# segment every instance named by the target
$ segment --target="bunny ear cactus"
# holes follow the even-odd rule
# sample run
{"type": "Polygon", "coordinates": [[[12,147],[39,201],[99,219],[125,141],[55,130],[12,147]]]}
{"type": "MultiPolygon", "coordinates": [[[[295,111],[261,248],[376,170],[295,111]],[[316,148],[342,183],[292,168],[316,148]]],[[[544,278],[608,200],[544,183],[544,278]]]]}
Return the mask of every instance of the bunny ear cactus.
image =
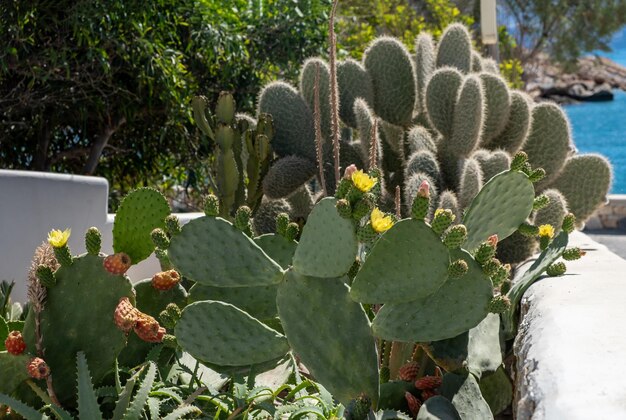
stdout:
{"type": "Polygon", "coordinates": [[[470,73],[472,66],[472,56],[471,37],[466,27],[460,24],[452,24],[446,28],[439,42],[437,49],[436,63],[437,67],[442,67],[447,66],[454,67],[464,74],[470,73]]]}

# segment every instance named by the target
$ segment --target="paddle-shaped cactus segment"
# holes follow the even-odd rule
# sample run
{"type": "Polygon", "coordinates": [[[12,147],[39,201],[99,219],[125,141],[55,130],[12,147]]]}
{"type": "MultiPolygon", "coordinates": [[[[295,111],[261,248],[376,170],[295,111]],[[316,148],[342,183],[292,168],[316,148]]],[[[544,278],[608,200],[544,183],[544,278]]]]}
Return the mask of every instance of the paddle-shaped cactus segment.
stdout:
{"type": "Polygon", "coordinates": [[[176,325],[175,334],[179,344],[183,349],[197,359],[218,365],[229,366],[247,366],[272,360],[285,355],[289,350],[289,346],[284,336],[270,328],[240,309],[230,304],[216,301],[200,301],[187,306],[183,311],[180,319],[176,325]]]}
{"type": "Polygon", "coordinates": [[[500,240],[510,236],[528,217],[532,211],[535,193],[532,183],[525,174],[515,171],[509,171],[497,175],[487,182],[473,200],[465,214],[463,221],[468,231],[468,237],[463,247],[469,251],[473,251],[490,236],[496,234],[500,240]]]}
{"type": "MultiPolygon", "coordinates": [[[[133,304],[134,298],[131,283],[127,277],[108,273],[103,266],[103,257],[86,254],[75,258],[72,265],[68,267],[61,267],[55,272],[56,286],[47,289],[47,296],[44,310],[40,314],[43,345],[46,351],[45,358],[52,372],[55,391],[61,402],[72,400],[75,395],[75,359],[77,351],[83,351],[87,358],[94,382],[99,382],[113,367],[115,360],[126,344],[126,336],[114,323],[114,313],[121,297],[128,296],[133,304]]],[[[24,336],[28,348],[35,349],[35,328],[33,312],[30,312],[24,328],[24,336]]]]}
{"type": "Polygon", "coordinates": [[[0,392],[8,395],[12,394],[21,383],[30,378],[27,369],[27,365],[31,356],[26,354],[16,355],[4,351],[0,353],[0,372],[2,372],[2,379],[0,382],[0,392]]]}
{"type": "Polygon", "coordinates": [[[358,245],[354,226],[352,221],[339,215],[336,208],[336,199],[329,197],[320,201],[313,209],[302,232],[301,238],[293,259],[293,268],[301,274],[308,276],[329,278],[342,276],[348,272],[355,260],[358,245]]]}
{"type": "Polygon", "coordinates": [[[545,272],[548,267],[561,257],[567,246],[569,237],[563,230],[539,256],[526,272],[521,275],[519,279],[515,281],[512,287],[507,294],[511,302],[511,306],[510,310],[502,314],[502,320],[504,327],[505,339],[513,338],[516,330],[515,318],[518,305],[523,295],[530,286],[545,272]]]}
{"type": "Polygon", "coordinates": [[[254,242],[271,258],[280,265],[283,269],[287,269],[291,265],[296,248],[298,244],[294,241],[290,241],[280,235],[272,234],[266,234],[254,238],[254,242]]]}
{"type": "Polygon", "coordinates": [[[195,284],[189,291],[188,303],[192,303],[205,300],[214,300],[232,304],[242,310],[254,317],[260,320],[265,320],[273,317],[277,314],[276,303],[276,297],[278,285],[251,287],[216,287],[199,284],[195,284]]]}
{"type": "Polygon", "coordinates": [[[220,287],[237,287],[264,286],[278,283],[282,277],[282,268],[274,261],[251,239],[227,221],[218,217],[202,217],[193,220],[185,225],[180,233],[172,237],[168,253],[171,263],[182,275],[202,284],[220,287]]]}
{"type": "Polygon", "coordinates": [[[354,300],[365,303],[400,303],[425,298],[436,292],[446,280],[450,261],[449,253],[447,248],[429,226],[422,221],[411,219],[406,219],[397,223],[382,236],[375,244],[353,282],[350,294],[354,300]]]}
{"type": "MultiPolygon", "coordinates": [[[[161,291],[154,288],[151,279],[145,279],[133,285],[135,291],[136,301],[135,307],[140,311],[159,320],[159,316],[169,303],[174,303],[182,309],[187,303],[187,292],[179,283],[171,289],[166,291],[161,291]]],[[[136,366],[144,362],[150,350],[153,348],[154,344],[142,340],[135,334],[129,334],[127,344],[118,358],[118,361],[121,366],[131,367],[136,366]]],[[[173,332],[168,331],[169,335],[173,332]]]]}
{"type": "Polygon", "coordinates": [[[344,282],[348,281],[347,277],[337,278],[313,278],[300,275],[293,270],[289,270],[279,288],[277,298],[278,312],[290,345],[316,379],[326,388],[344,405],[363,393],[370,397],[376,406],[379,394],[378,358],[375,339],[372,335],[368,318],[361,305],[350,299],[348,286],[344,282]]]}
{"type": "Polygon", "coordinates": [[[415,342],[424,342],[442,340],[456,336],[476,326],[484,319],[488,312],[487,308],[492,296],[492,283],[479,266],[465,250],[450,250],[451,260],[464,259],[468,265],[468,271],[464,276],[455,278],[449,277],[439,289],[429,296],[413,301],[401,303],[388,303],[384,305],[377,315],[373,322],[373,331],[376,336],[388,340],[415,342]]]}
{"type": "Polygon", "coordinates": [[[493,373],[501,366],[503,361],[502,346],[500,334],[500,316],[496,314],[490,313],[483,321],[469,331],[468,353],[467,360],[467,370],[480,379],[484,375],[493,373]]]}
{"type": "Polygon", "coordinates": [[[446,371],[451,372],[463,369],[468,354],[469,332],[464,332],[457,336],[448,339],[430,342],[421,345],[424,350],[437,365],[446,371]]]}
{"type": "Polygon", "coordinates": [[[169,205],[161,193],[151,188],[142,188],[129,193],[123,200],[116,215],[113,230],[113,248],[116,253],[124,251],[131,259],[131,263],[135,264],[147,258],[155,250],[150,234],[154,228],[165,228],[165,219],[170,213],[169,205]]]}
{"type": "Polygon", "coordinates": [[[479,383],[482,396],[488,404],[494,416],[496,416],[505,410],[510,406],[513,396],[513,387],[511,381],[507,372],[502,365],[495,373],[482,378],[479,383]]]}
{"type": "Polygon", "coordinates": [[[440,393],[449,400],[451,401],[462,419],[479,419],[484,420],[493,419],[493,415],[489,406],[482,396],[477,380],[471,373],[464,376],[448,373],[444,375],[440,393]]]}
{"type": "Polygon", "coordinates": [[[454,405],[447,399],[441,396],[434,396],[425,401],[421,407],[415,420],[439,420],[443,419],[450,420],[462,420],[454,405]]]}

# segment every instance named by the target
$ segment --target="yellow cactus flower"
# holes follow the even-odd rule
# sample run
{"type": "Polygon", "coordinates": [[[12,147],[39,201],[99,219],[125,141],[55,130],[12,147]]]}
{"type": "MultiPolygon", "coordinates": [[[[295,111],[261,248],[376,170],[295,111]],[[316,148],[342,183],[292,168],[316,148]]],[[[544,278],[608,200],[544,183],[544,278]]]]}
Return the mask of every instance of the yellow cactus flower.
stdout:
{"type": "Polygon", "coordinates": [[[372,227],[378,234],[384,232],[392,227],[394,223],[391,216],[386,216],[382,211],[375,207],[371,213],[370,219],[372,227]]]}
{"type": "Polygon", "coordinates": [[[358,171],[353,172],[351,176],[352,181],[356,187],[358,189],[362,192],[368,192],[377,182],[377,178],[371,177],[365,173],[361,170],[356,170],[358,171]]]}
{"type": "Polygon", "coordinates": [[[69,228],[63,231],[59,230],[53,230],[49,232],[47,240],[49,244],[55,248],[60,248],[66,245],[71,233],[71,229],[69,228]]]}
{"type": "Polygon", "coordinates": [[[539,236],[542,237],[547,237],[551,239],[554,237],[554,229],[552,225],[548,224],[544,224],[544,225],[539,226],[539,236]]]}

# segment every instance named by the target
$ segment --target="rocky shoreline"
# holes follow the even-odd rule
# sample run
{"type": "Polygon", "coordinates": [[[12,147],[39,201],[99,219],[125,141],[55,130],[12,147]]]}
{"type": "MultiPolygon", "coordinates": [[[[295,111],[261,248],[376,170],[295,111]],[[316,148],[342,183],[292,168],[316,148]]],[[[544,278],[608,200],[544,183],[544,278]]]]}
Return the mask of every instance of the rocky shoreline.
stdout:
{"type": "Polygon", "coordinates": [[[626,91],[626,68],[607,58],[595,56],[587,56],[579,59],[578,68],[571,72],[565,72],[550,61],[546,55],[539,57],[532,63],[525,66],[526,90],[536,101],[548,100],[563,104],[582,102],[596,102],[613,100],[613,89],[620,89],[626,91]]]}

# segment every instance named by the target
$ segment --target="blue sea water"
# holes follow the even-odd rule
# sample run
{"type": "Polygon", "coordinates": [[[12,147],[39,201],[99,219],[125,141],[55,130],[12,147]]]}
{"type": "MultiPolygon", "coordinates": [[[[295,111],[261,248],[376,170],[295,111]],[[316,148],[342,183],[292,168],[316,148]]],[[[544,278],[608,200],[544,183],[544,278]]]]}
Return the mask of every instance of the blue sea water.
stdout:
{"type": "MultiPolygon", "coordinates": [[[[575,145],[580,153],[599,153],[609,158],[613,166],[614,176],[611,192],[615,194],[626,194],[626,92],[615,90],[615,101],[594,103],[584,103],[565,106],[565,110],[570,119],[575,145]]],[[[611,59],[619,64],[626,66],[626,29],[616,34],[611,45],[613,51],[609,53],[597,53],[611,59]]]]}

